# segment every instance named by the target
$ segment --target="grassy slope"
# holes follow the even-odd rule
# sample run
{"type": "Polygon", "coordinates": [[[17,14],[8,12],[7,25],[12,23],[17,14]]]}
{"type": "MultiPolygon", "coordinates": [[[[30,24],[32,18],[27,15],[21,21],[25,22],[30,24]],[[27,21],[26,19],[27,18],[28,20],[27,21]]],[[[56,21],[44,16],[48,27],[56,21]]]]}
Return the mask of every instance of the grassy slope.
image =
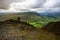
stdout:
{"type": "Polygon", "coordinates": [[[21,19],[21,21],[27,22],[32,25],[38,28],[48,23],[49,22],[54,21],[52,22],[59,21],[60,19],[59,18],[55,18],[45,17],[47,16],[44,17],[38,16],[37,13],[31,12],[27,13],[29,12],[25,13],[21,13],[13,14],[15,13],[11,14],[7,14],[1,17],[2,20],[12,19],[16,19],[18,17],[22,18],[21,19]]]}

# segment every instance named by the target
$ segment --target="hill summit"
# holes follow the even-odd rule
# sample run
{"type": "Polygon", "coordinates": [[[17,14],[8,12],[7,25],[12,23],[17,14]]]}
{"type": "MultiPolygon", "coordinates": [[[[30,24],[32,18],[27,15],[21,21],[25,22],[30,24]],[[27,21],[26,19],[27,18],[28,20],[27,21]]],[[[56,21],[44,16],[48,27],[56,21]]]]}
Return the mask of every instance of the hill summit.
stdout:
{"type": "Polygon", "coordinates": [[[18,17],[17,20],[11,19],[3,21],[0,22],[0,40],[55,40],[56,38],[55,39],[55,34],[54,34],[50,32],[44,31],[43,29],[41,30],[33,26],[28,23],[20,21],[20,17],[18,17]]]}

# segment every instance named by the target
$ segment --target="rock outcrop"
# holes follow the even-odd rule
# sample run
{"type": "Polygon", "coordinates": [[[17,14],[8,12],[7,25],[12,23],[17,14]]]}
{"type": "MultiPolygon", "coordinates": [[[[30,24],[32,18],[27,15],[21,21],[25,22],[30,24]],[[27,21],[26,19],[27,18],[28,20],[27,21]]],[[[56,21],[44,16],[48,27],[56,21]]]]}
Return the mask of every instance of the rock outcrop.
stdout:
{"type": "MultiPolygon", "coordinates": [[[[25,22],[23,22],[16,20],[11,19],[9,20],[5,20],[7,21],[0,22],[0,40],[56,40],[55,37],[55,35],[53,33],[42,30],[44,29],[41,30],[37,28],[36,28],[33,26],[25,22]]],[[[48,25],[48,27],[49,27],[49,26],[48,25]]]]}
{"type": "Polygon", "coordinates": [[[50,32],[51,32],[57,35],[60,35],[60,21],[56,21],[58,22],[51,22],[44,26],[42,29],[47,31],[50,32]]]}
{"type": "Polygon", "coordinates": [[[56,40],[60,40],[60,21],[56,21],[58,22],[51,22],[46,25],[42,28],[44,31],[50,32],[56,35],[56,40]]]}

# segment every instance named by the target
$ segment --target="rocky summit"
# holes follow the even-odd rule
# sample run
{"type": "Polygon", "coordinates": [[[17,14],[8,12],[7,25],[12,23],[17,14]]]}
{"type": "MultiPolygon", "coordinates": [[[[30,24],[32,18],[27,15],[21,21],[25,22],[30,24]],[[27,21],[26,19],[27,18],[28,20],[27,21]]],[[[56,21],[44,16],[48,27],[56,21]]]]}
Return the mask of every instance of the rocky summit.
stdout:
{"type": "Polygon", "coordinates": [[[44,30],[39,28],[39,29],[33,26],[28,23],[20,21],[20,18],[17,19],[19,20],[8,19],[10,20],[1,21],[0,24],[0,40],[57,40],[55,38],[55,34],[54,34],[50,32],[44,31],[44,30]]]}

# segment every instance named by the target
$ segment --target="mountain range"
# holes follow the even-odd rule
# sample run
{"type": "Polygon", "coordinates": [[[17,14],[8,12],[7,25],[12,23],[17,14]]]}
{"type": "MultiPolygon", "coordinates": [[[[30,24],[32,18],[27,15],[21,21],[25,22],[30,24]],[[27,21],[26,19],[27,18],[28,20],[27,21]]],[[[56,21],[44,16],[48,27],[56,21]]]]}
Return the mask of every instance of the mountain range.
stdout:
{"type": "Polygon", "coordinates": [[[46,17],[44,16],[48,17],[57,18],[55,17],[60,17],[60,11],[51,11],[39,12],[34,12],[30,11],[32,12],[0,12],[0,15],[9,14],[18,14],[16,13],[21,14],[21,13],[26,14],[35,14],[39,16],[46,17]]]}

